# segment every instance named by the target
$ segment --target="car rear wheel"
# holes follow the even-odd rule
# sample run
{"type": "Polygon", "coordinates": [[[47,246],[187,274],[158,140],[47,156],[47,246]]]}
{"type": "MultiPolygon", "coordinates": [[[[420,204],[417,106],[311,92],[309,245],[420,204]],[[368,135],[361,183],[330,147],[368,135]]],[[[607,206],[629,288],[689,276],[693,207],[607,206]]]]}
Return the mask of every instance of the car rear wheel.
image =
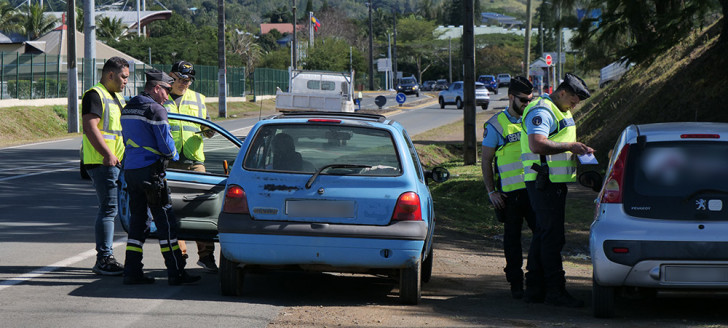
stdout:
{"type": "Polygon", "coordinates": [[[481,108],[484,110],[487,110],[488,108],[488,104],[484,104],[482,106],[481,104],[481,108]]]}
{"type": "Polygon", "coordinates": [[[221,253],[220,266],[220,286],[222,295],[229,296],[241,296],[244,279],[244,270],[239,267],[239,263],[234,262],[226,258],[224,254],[221,253]]]}
{"type": "Polygon", "coordinates": [[[593,305],[593,311],[594,317],[601,318],[608,318],[613,317],[614,313],[615,287],[601,286],[596,282],[596,279],[593,279],[592,297],[593,305]]]}
{"type": "Polygon", "coordinates": [[[443,109],[445,108],[445,105],[444,100],[441,96],[438,101],[439,101],[440,108],[443,109]]]}
{"type": "Polygon", "coordinates": [[[421,259],[418,259],[412,267],[401,269],[400,276],[400,299],[402,303],[412,305],[418,304],[421,298],[421,274],[422,264],[421,259]]]}
{"type": "Polygon", "coordinates": [[[457,98],[456,101],[456,108],[459,109],[463,109],[463,104],[461,99],[459,98],[457,98]]]}
{"type": "Polygon", "coordinates": [[[427,283],[430,281],[432,273],[433,263],[434,257],[433,259],[434,252],[432,246],[426,258],[423,262],[422,267],[422,274],[421,272],[422,278],[422,282],[427,283]]]}

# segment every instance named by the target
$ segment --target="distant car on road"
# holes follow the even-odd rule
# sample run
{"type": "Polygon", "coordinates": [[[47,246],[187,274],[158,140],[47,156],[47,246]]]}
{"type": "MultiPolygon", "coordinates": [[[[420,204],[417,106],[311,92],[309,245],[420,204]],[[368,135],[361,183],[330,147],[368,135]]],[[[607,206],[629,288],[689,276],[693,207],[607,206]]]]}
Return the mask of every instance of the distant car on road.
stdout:
{"type": "Polygon", "coordinates": [[[416,79],[413,77],[405,77],[398,80],[397,88],[397,92],[405,94],[415,94],[418,98],[420,94],[420,89],[416,79]]]}
{"type": "Polygon", "coordinates": [[[596,204],[595,218],[590,230],[590,251],[593,269],[593,314],[597,317],[612,317],[615,309],[615,296],[625,295],[631,297],[662,295],[687,296],[692,292],[703,293],[725,293],[728,289],[728,244],[725,237],[728,232],[728,176],[725,171],[728,164],[728,123],[681,122],[634,125],[626,127],[617,140],[607,170],[605,182],[595,172],[596,178],[586,179],[584,172],[579,178],[581,183],[594,189],[601,188],[596,204]]]}
{"type": "MultiPolygon", "coordinates": [[[[438,96],[438,100],[441,109],[444,109],[446,104],[455,104],[458,109],[462,109],[464,105],[464,93],[463,89],[464,85],[463,81],[455,82],[446,90],[441,91],[438,96]]],[[[487,110],[490,99],[488,90],[484,84],[479,82],[475,82],[475,102],[476,106],[481,106],[482,110],[487,110]]]]}
{"type": "Polygon", "coordinates": [[[436,91],[444,90],[448,89],[449,85],[450,85],[447,80],[443,79],[439,79],[438,81],[437,79],[435,86],[434,84],[433,90],[436,91]]]}
{"type": "Polygon", "coordinates": [[[433,88],[436,83],[436,81],[434,80],[427,80],[422,83],[421,90],[424,91],[433,91],[433,88]]]}
{"type": "Polygon", "coordinates": [[[511,76],[510,74],[502,73],[497,75],[497,81],[498,87],[504,86],[507,87],[510,85],[511,76]]]}
{"type": "Polygon", "coordinates": [[[494,94],[498,94],[498,85],[495,76],[491,75],[480,75],[477,80],[479,82],[483,83],[489,91],[493,92],[494,94]]]}

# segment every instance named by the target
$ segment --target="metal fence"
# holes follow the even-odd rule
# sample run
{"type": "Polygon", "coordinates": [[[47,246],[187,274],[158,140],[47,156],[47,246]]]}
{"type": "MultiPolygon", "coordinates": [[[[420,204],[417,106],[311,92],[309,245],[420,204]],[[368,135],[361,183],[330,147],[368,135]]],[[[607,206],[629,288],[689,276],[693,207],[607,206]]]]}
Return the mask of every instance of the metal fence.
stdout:
{"type": "Polygon", "coordinates": [[[276,88],[279,88],[284,91],[288,91],[289,81],[289,72],[285,70],[266,68],[256,68],[253,73],[253,85],[252,87],[254,96],[267,95],[276,95],[276,88]]]}
{"type": "MultiPolygon", "coordinates": [[[[28,99],[61,98],[66,97],[68,92],[68,73],[66,56],[50,56],[46,54],[25,54],[0,52],[0,99],[28,99]]],[[[218,66],[211,66],[195,65],[196,77],[192,89],[209,97],[218,97],[218,66]]],[[[82,60],[78,60],[78,94],[81,95],[99,81],[102,69],[106,59],[96,59],[94,63],[87,63],[82,60]],[[84,71],[90,67],[93,71],[91,82],[87,83],[84,79],[84,71]]],[[[126,89],[122,91],[125,96],[133,96],[142,91],[145,81],[144,73],[147,69],[156,68],[168,72],[171,68],[171,64],[148,65],[143,63],[131,63],[130,68],[130,75],[126,89]]],[[[246,92],[245,67],[226,67],[228,96],[237,97],[244,96],[246,92]]]]}

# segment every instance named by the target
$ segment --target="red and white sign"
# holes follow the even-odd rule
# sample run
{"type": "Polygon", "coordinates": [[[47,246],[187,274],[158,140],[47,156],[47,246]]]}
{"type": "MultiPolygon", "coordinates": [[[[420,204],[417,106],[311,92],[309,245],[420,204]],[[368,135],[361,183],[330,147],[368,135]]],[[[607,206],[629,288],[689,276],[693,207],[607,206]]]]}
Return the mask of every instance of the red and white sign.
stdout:
{"type": "Polygon", "coordinates": [[[547,56],[546,54],[545,61],[546,65],[551,66],[552,64],[552,58],[550,54],[548,54],[547,56]]]}

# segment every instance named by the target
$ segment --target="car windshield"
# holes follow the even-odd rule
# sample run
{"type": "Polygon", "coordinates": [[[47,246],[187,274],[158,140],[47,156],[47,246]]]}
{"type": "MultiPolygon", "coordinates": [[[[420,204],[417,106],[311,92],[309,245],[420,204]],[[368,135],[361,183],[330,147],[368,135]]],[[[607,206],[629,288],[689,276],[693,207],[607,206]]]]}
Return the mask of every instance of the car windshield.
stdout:
{"type": "Polygon", "coordinates": [[[486,89],[486,86],[484,84],[480,83],[476,83],[475,85],[475,89],[486,89]]]}
{"type": "Polygon", "coordinates": [[[403,78],[401,79],[400,80],[400,84],[415,84],[416,82],[417,81],[413,78],[403,78]]]}
{"type": "Polygon", "coordinates": [[[306,123],[308,124],[269,124],[260,128],[254,136],[244,161],[244,168],[250,170],[278,172],[305,173],[312,174],[329,165],[320,174],[347,175],[394,176],[401,175],[402,169],[398,153],[392,136],[388,130],[340,125],[306,123]]]}
{"type": "Polygon", "coordinates": [[[490,82],[494,80],[495,79],[491,76],[484,76],[486,77],[481,77],[479,80],[482,82],[490,82]]]}

